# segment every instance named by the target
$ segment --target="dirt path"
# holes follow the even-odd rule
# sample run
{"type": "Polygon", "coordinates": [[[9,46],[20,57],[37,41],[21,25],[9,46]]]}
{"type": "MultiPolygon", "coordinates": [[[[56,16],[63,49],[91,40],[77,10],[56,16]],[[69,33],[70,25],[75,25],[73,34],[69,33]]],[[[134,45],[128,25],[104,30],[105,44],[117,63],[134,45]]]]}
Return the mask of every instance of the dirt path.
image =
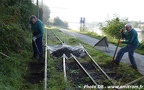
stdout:
{"type": "MultiPolygon", "coordinates": [[[[80,34],[75,32],[69,31],[71,30],[62,29],[60,28],[61,31],[69,35],[73,36],[82,41],[92,46],[94,46],[99,40],[88,36],[86,35],[80,34]]],[[[141,55],[137,53],[133,54],[135,55],[135,57],[138,67],[139,71],[144,75],[144,55],[141,55]]],[[[97,46],[95,48],[107,54],[108,55],[112,56],[113,57],[115,49],[116,49],[116,46],[112,44],[109,43],[109,49],[106,50],[105,47],[97,46]]],[[[126,64],[131,65],[131,64],[128,57],[128,53],[125,53],[121,61],[122,62],[126,64]]],[[[119,46],[118,51],[120,48],[119,46]]]]}

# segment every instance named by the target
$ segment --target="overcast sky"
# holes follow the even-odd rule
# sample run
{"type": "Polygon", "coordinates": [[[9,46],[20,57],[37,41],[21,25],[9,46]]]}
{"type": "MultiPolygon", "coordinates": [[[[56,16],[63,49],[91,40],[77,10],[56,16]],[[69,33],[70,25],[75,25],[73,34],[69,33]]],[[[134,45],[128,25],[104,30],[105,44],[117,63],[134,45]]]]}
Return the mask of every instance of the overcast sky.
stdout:
{"type": "Polygon", "coordinates": [[[95,21],[98,22],[105,21],[112,18],[115,15],[113,14],[117,14],[120,18],[128,18],[128,20],[139,21],[144,21],[144,0],[43,0],[44,4],[48,5],[51,11],[50,17],[52,18],[58,16],[63,20],[65,20],[69,22],[79,22],[80,18],[81,17],[85,17],[87,22],[95,21]]]}

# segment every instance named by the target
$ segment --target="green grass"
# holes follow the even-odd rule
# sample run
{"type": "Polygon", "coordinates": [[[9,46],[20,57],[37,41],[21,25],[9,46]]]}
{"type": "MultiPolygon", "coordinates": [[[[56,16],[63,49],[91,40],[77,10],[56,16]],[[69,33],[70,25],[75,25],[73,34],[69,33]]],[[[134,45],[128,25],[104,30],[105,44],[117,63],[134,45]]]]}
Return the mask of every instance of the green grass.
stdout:
{"type": "Polygon", "coordinates": [[[100,39],[104,36],[101,36],[93,32],[80,32],[78,33],[84,34],[90,36],[94,38],[100,39]]]}
{"type": "Polygon", "coordinates": [[[51,28],[47,30],[51,30],[48,32],[50,34],[48,35],[49,37],[48,43],[58,45],[56,44],[60,45],[62,43],[58,41],[57,42],[58,38],[57,40],[55,35],[53,35],[52,30],[65,44],[72,45],[78,45],[78,42],[76,38],[71,36],[69,36],[63,33],[59,30],[56,28],[51,28]]]}
{"type": "Polygon", "coordinates": [[[49,57],[48,62],[48,74],[50,78],[48,80],[48,90],[64,90],[65,87],[64,84],[65,86],[64,79],[63,71],[56,70],[58,69],[56,68],[57,64],[58,64],[63,61],[60,60],[62,59],[53,59],[49,57]]]}
{"type": "MultiPolygon", "coordinates": [[[[21,51],[21,53],[17,54],[11,53],[10,57],[8,58],[4,58],[0,57],[0,64],[1,62],[0,67],[0,90],[27,90],[23,88],[27,88],[25,87],[25,83],[26,85],[24,77],[27,75],[27,66],[28,68],[27,63],[29,62],[29,58],[31,54],[30,52],[23,50],[25,51],[21,51]]],[[[28,90],[32,90],[34,89],[30,89],[28,90]]]]}
{"type": "MultiPolygon", "coordinates": [[[[61,70],[56,69],[59,67],[57,66],[59,66],[63,67],[61,66],[62,60],[63,59],[59,58],[55,59],[51,57],[49,53],[48,54],[48,77],[49,75],[48,82],[48,90],[64,90],[65,86],[64,78],[63,71],[61,70]]],[[[55,36],[52,32],[53,29],[54,33],[56,29],[57,30],[56,28],[49,28],[48,30],[47,28],[48,34],[48,45],[60,45],[61,43],[57,40],[55,36]]]]}
{"type": "MultiPolygon", "coordinates": [[[[31,37],[31,33],[26,31],[25,30],[25,34],[24,34],[26,43],[23,48],[23,49],[16,50],[20,52],[17,53],[12,51],[9,53],[9,57],[8,58],[1,55],[0,56],[0,90],[42,90],[44,85],[42,84],[44,83],[32,84],[28,83],[25,79],[25,78],[28,74],[27,69],[28,71],[28,63],[30,62],[30,58],[32,55],[31,37]]],[[[15,48],[16,49],[17,49],[16,45],[15,48]]]]}
{"type": "MultiPolygon", "coordinates": [[[[111,66],[110,60],[112,60],[112,57],[107,55],[100,51],[95,49],[91,46],[85,43],[84,43],[77,39],[72,37],[73,36],[70,36],[66,35],[57,29],[50,29],[56,32],[55,33],[59,36],[62,41],[66,41],[67,44],[78,45],[79,43],[79,42],[83,44],[86,49],[93,58],[102,68],[107,68],[105,67],[111,66]]],[[[134,80],[142,76],[141,74],[134,70],[132,68],[125,64],[121,63],[120,64],[120,65],[116,67],[114,67],[110,70],[108,71],[115,72],[116,74],[116,76],[120,76],[120,78],[116,80],[114,78],[113,81],[115,84],[116,85],[125,85],[125,84],[134,80]]],[[[56,69],[55,65],[56,67],[57,65],[50,64],[49,67],[51,67],[49,71],[51,71],[48,73],[51,73],[53,79],[49,80],[49,83],[53,83],[49,85],[51,85],[51,89],[56,90],[60,88],[61,89],[65,88],[64,87],[64,83],[63,82],[65,81],[62,81],[63,77],[62,70],[61,72],[57,71],[55,71],[56,69]],[[62,85],[58,87],[57,85],[59,85],[59,82],[62,82],[62,85]],[[56,82],[52,81],[55,80],[56,80],[56,82]],[[60,78],[55,78],[58,77],[60,78]],[[51,69],[52,67],[52,71],[51,69]]],[[[139,81],[138,82],[133,84],[134,85],[144,85],[143,79],[139,81]]],[[[56,61],[54,60],[49,58],[50,62],[54,63],[56,61]]],[[[55,42],[50,41],[50,40],[48,41],[53,43],[58,44],[55,40],[55,42]]],[[[59,61],[60,64],[62,61],[58,59],[56,60],[59,61]]],[[[132,89],[128,89],[126,90],[130,90],[132,89]]],[[[48,32],[50,30],[49,28],[48,32]]],[[[48,43],[50,44],[52,43],[48,43]]]]}

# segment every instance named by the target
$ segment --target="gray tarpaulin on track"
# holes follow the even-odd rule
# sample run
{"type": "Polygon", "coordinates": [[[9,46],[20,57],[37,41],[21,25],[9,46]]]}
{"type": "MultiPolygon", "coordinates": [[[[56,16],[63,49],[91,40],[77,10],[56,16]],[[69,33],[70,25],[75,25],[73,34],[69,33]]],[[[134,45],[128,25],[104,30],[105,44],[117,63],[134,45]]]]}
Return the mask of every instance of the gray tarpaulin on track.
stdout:
{"type": "Polygon", "coordinates": [[[72,56],[70,54],[72,53],[74,56],[82,58],[83,57],[86,55],[85,51],[83,47],[84,46],[79,45],[75,46],[72,46],[64,44],[62,45],[48,45],[47,48],[49,51],[52,57],[56,58],[61,57],[62,57],[63,53],[64,54],[68,57],[66,58],[70,58],[72,56]]]}

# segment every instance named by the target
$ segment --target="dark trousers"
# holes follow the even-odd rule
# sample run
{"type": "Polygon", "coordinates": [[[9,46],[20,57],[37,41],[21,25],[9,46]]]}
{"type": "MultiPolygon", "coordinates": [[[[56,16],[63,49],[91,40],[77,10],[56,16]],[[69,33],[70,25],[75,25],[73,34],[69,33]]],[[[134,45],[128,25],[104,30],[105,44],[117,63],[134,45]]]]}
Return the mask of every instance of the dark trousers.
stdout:
{"type": "Polygon", "coordinates": [[[134,68],[137,68],[137,66],[134,56],[134,50],[139,46],[137,45],[132,45],[128,44],[128,45],[120,49],[118,53],[117,52],[117,56],[115,60],[118,64],[122,58],[124,54],[124,53],[128,52],[128,55],[131,63],[134,68]]]}
{"type": "Polygon", "coordinates": [[[33,53],[33,57],[36,58],[37,56],[38,55],[39,55],[39,59],[40,61],[43,57],[43,53],[42,44],[42,37],[38,37],[40,38],[37,38],[35,42],[32,40],[33,53]]]}

